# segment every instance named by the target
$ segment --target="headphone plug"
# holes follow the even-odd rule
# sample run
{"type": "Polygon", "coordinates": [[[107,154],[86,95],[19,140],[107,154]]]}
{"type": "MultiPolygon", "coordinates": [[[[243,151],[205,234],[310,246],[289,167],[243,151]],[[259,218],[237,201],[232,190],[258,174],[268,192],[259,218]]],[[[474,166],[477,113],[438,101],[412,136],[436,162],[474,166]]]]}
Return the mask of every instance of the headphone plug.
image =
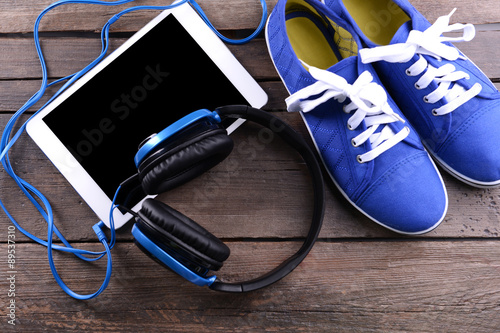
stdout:
{"type": "Polygon", "coordinates": [[[108,242],[107,238],[103,231],[103,228],[105,225],[103,221],[99,221],[101,222],[96,223],[92,228],[97,236],[100,242],[108,242]]]}

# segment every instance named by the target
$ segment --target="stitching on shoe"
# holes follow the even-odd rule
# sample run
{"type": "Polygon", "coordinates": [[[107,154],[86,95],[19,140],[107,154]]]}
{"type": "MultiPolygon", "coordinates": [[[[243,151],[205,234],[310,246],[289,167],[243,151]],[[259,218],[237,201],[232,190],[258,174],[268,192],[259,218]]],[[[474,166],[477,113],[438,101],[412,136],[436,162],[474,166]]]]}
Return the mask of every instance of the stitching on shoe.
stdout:
{"type": "Polygon", "coordinates": [[[382,185],[386,183],[388,179],[393,178],[393,176],[397,171],[400,167],[408,164],[413,161],[422,157],[428,156],[426,152],[423,151],[410,156],[394,165],[376,180],[373,183],[360,197],[356,200],[356,204],[361,207],[372,194],[376,190],[382,185]]]}
{"type": "Polygon", "coordinates": [[[453,134],[448,138],[445,141],[441,146],[435,153],[438,154],[445,153],[451,144],[477,121],[481,117],[485,114],[493,109],[493,107],[498,107],[498,105],[493,103],[476,112],[467,118],[453,134]]]}

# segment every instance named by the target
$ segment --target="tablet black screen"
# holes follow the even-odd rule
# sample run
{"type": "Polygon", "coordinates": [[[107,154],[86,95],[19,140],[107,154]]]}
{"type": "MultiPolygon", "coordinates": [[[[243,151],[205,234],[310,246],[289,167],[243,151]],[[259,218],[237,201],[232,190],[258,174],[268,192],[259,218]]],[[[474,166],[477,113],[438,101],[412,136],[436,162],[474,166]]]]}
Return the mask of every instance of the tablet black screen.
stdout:
{"type": "Polygon", "coordinates": [[[150,135],[158,132],[190,112],[204,108],[212,110],[220,106],[234,104],[249,104],[245,99],[172,14],[170,14],[58,106],[42,119],[108,196],[112,198],[119,184],[136,172],[134,158],[139,144],[150,135]]]}

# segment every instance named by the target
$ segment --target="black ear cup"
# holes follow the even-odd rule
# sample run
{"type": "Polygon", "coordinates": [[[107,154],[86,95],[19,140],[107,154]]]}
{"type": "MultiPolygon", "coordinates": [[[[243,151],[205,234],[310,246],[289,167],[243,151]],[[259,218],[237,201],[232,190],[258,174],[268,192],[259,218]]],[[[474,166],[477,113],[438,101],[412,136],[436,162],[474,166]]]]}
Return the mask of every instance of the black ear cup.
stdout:
{"type": "Polygon", "coordinates": [[[194,134],[191,132],[177,137],[172,141],[158,149],[147,157],[139,166],[139,175],[144,191],[148,194],[155,194],[167,191],[184,183],[200,175],[216,165],[226,158],[232,151],[234,144],[232,140],[227,134],[226,130],[219,127],[214,128],[207,128],[194,134]]]}
{"type": "Polygon", "coordinates": [[[172,254],[177,255],[205,268],[209,270],[219,270],[223,263],[230,255],[230,250],[224,243],[208,231],[192,220],[176,210],[161,202],[151,199],[146,199],[143,204],[141,209],[138,213],[139,218],[138,223],[142,231],[146,233],[156,244],[172,254]]]}

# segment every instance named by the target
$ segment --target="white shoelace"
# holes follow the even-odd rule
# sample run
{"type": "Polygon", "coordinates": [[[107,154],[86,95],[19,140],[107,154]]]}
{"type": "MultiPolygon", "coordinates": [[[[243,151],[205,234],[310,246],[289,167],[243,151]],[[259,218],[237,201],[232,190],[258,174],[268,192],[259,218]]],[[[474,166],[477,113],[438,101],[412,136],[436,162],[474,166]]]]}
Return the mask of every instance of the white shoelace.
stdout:
{"type": "Polygon", "coordinates": [[[438,116],[450,113],[480,93],[482,89],[481,83],[477,83],[468,90],[454,82],[463,79],[468,79],[469,75],[462,71],[457,71],[454,65],[449,64],[436,68],[429,64],[423,55],[428,55],[439,59],[443,58],[450,61],[454,61],[458,59],[466,59],[455,47],[449,46],[443,42],[460,42],[473,40],[476,31],[472,24],[457,24],[449,25],[451,16],[456,12],[455,8],[448,16],[439,17],[435,23],[425,31],[411,30],[406,43],[401,43],[360,50],[360,56],[363,63],[370,63],[378,61],[385,61],[393,63],[405,63],[411,60],[415,54],[419,54],[420,59],[405,71],[408,76],[417,76],[427,71],[415,84],[415,89],[426,89],[433,80],[439,87],[423,98],[426,103],[434,104],[445,97],[447,104],[432,110],[433,115],[438,116]],[[444,32],[463,31],[463,35],[455,38],[441,36],[444,32]]]}
{"type": "Polygon", "coordinates": [[[344,78],[333,73],[303,64],[308,67],[311,75],[317,82],[297,92],[286,99],[288,111],[292,112],[301,111],[306,113],[313,110],[319,105],[333,98],[342,104],[348,97],[352,102],[344,106],[344,112],[349,114],[354,111],[353,115],[348,120],[347,126],[350,130],[354,130],[364,122],[367,129],[353,139],[351,143],[354,147],[358,147],[370,139],[372,149],[366,153],[358,155],[357,159],[359,163],[364,163],[374,159],[407,137],[410,129],[406,126],[396,134],[387,124],[399,121],[406,122],[393,111],[387,101],[387,94],[381,86],[374,82],[371,74],[367,71],[363,72],[351,86],[344,78]],[[380,126],[385,126],[379,132],[375,133],[380,126]]]}

